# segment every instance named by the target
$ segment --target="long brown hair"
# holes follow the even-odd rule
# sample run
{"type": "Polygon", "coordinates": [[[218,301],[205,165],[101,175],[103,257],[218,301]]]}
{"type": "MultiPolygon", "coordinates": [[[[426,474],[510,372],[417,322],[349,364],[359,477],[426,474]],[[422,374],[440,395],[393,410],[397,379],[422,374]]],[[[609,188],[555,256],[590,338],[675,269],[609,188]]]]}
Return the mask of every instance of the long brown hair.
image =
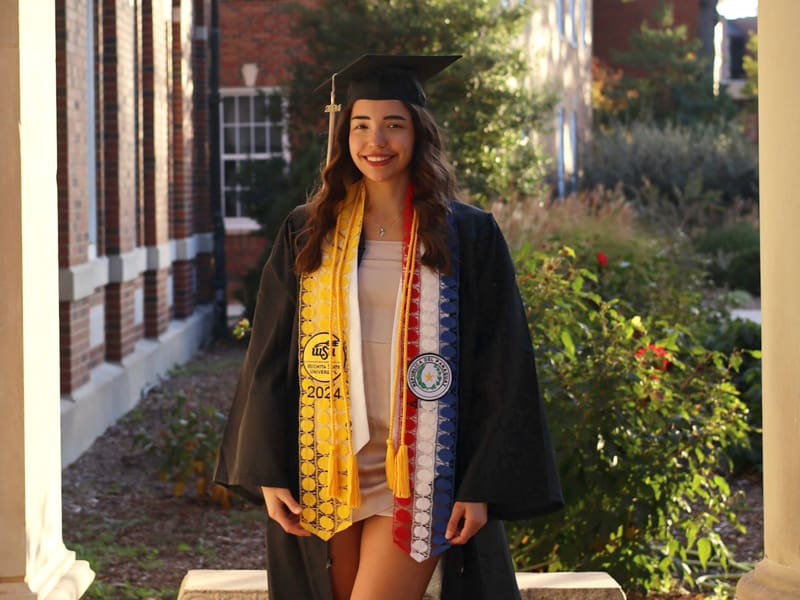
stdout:
{"type": "MultiPolygon", "coordinates": [[[[425,250],[420,260],[426,266],[448,273],[451,267],[447,247],[447,217],[450,201],[457,199],[456,183],[452,168],[446,157],[440,132],[431,114],[425,108],[404,103],[411,114],[415,137],[411,167],[411,177],[415,191],[412,203],[419,217],[418,236],[425,250]]],[[[349,135],[352,104],[341,113],[335,130],[330,163],[323,169],[320,185],[309,201],[309,213],[307,221],[297,238],[299,250],[295,262],[295,273],[309,273],[318,269],[321,263],[323,242],[335,226],[340,206],[345,199],[347,186],[359,180],[362,176],[353,162],[349,150],[349,135]]]]}

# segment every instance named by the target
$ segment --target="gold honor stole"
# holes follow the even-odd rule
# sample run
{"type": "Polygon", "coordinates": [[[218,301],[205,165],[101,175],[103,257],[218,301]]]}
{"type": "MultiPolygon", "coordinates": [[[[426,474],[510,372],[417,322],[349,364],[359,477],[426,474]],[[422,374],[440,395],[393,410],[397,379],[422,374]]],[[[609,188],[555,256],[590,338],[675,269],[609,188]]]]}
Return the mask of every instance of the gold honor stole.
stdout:
{"type": "MultiPolygon", "coordinates": [[[[448,242],[453,275],[441,273],[420,265],[417,216],[412,207],[413,189],[410,185],[405,204],[402,277],[393,331],[391,413],[386,462],[387,484],[394,494],[393,541],[420,563],[450,547],[444,535],[453,506],[457,420],[458,314],[458,249],[452,216],[448,220],[448,242]]],[[[360,357],[360,331],[357,323],[348,322],[349,313],[357,313],[357,264],[364,203],[364,185],[351,186],[330,244],[325,244],[321,268],[300,278],[300,402],[299,433],[301,526],[324,540],[352,525],[351,512],[360,505],[356,453],[367,442],[363,430],[367,429],[360,357]]]]}

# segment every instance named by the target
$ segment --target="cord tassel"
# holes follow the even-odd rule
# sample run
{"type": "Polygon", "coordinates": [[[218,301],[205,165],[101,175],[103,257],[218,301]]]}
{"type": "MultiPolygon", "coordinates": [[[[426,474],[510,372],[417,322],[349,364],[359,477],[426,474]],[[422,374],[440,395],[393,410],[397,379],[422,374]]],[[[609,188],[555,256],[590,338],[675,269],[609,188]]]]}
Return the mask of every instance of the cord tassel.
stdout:
{"type": "Polygon", "coordinates": [[[409,460],[408,453],[408,446],[405,444],[401,444],[396,457],[395,476],[395,496],[398,498],[410,498],[410,493],[409,460]]]}
{"type": "Polygon", "coordinates": [[[396,456],[391,438],[389,438],[386,443],[387,445],[385,463],[386,480],[389,488],[393,490],[393,484],[395,480],[395,464],[396,456]]]}
{"type": "Polygon", "coordinates": [[[361,506],[360,481],[359,481],[357,460],[354,454],[351,453],[348,468],[347,478],[348,492],[348,506],[352,508],[357,508],[361,506]]]}
{"type": "Polygon", "coordinates": [[[339,464],[337,448],[335,444],[332,444],[329,456],[328,482],[327,489],[330,498],[338,498],[340,493],[339,478],[339,464]]]}

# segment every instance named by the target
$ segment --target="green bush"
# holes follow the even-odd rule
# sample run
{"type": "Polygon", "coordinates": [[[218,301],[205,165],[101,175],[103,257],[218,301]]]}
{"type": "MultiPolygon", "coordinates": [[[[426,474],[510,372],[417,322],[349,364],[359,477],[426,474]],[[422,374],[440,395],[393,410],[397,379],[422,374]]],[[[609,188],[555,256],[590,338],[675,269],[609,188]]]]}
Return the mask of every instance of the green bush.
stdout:
{"type": "Polygon", "coordinates": [[[171,482],[173,486],[173,494],[177,497],[184,495],[193,484],[198,498],[216,503],[226,508],[230,507],[231,498],[226,489],[213,483],[212,475],[216,461],[220,438],[219,432],[223,430],[225,416],[213,406],[191,407],[187,405],[187,396],[183,393],[178,393],[169,412],[164,417],[164,428],[154,440],[151,432],[137,434],[135,444],[160,458],[161,463],[159,473],[162,480],[171,482]]]}
{"type": "Polygon", "coordinates": [[[761,470],[763,457],[762,444],[762,382],[761,345],[761,325],[748,320],[735,319],[728,322],[709,338],[709,346],[725,354],[741,352],[742,364],[739,370],[733,376],[733,382],[739,391],[742,400],[748,408],[749,442],[732,448],[730,452],[737,472],[752,469],[761,470]]]}
{"type": "Polygon", "coordinates": [[[713,228],[695,237],[694,246],[697,251],[707,257],[709,274],[718,286],[734,290],[744,290],[756,297],[760,296],[760,239],[758,226],[746,221],[740,221],[721,228],[713,228]]]}
{"type": "Polygon", "coordinates": [[[744,210],[752,210],[758,197],[758,159],[756,146],[743,136],[735,123],[712,123],[690,127],[671,124],[660,125],[639,121],[628,124],[618,123],[597,132],[584,158],[583,186],[590,188],[600,185],[611,188],[620,184],[626,197],[635,202],[638,210],[646,210],[651,220],[668,219],[671,225],[690,225],[720,222],[738,200],[744,201],[744,210]]]}
{"type": "Polygon", "coordinates": [[[707,292],[713,285],[706,276],[704,260],[697,256],[687,238],[673,232],[669,235],[658,233],[640,223],[631,202],[626,200],[619,191],[597,188],[554,202],[532,199],[493,207],[493,211],[514,252],[532,247],[555,254],[565,244],[575,250],[574,266],[595,270],[598,278],[596,290],[604,299],[622,301],[634,314],[657,315],[663,320],[681,323],[698,335],[717,330],[724,315],[721,299],[707,292]]]}
{"type": "Polygon", "coordinates": [[[723,476],[730,467],[725,450],[747,442],[746,410],[730,377],[742,360],[738,354],[727,355],[705,348],[684,324],[654,312],[649,316],[631,310],[623,301],[602,298],[598,291],[603,284],[596,268],[578,267],[574,252],[567,247],[557,254],[522,250],[517,254],[520,289],[527,306],[566,504],[563,513],[510,527],[512,553],[518,570],[606,570],[629,590],[651,590],[668,587],[674,578],[692,583],[694,574],[689,561],[695,552],[703,568],[714,555],[725,565],[728,555],[714,528],[723,518],[737,524],[728,504],[730,492],[723,476]]]}

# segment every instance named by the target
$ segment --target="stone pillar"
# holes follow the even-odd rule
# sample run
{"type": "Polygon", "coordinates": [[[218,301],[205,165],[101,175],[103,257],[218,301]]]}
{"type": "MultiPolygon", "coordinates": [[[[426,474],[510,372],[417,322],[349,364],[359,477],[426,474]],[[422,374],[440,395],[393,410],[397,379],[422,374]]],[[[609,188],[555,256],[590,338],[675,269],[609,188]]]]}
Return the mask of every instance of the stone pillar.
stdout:
{"type": "Polygon", "coordinates": [[[797,377],[797,342],[800,337],[800,317],[796,300],[800,295],[800,270],[796,262],[800,253],[800,204],[797,200],[797,158],[800,154],[800,120],[797,116],[797,104],[800,97],[800,81],[796,76],[796,63],[800,50],[800,40],[795,27],[800,20],[800,3],[793,0],[761,0],[759,7],[759,80],[760,184],[763,384],[764,486],[764,538],[765,558],[738,584],[736,597],[740,600],[786,600],[800,598],[800,453],[796,447],[800,435],[800,381],[797,377]]]}
{"type": "Polygon", "coordinates": [[[60,436],[58,239],[56,121],[55,16],[53,0],[7,0],[0,3],[0,80],[4,83],[0,115],[2,201],[0,205],[0,287],[3,291],[3,308],[0,312],[0,392],[3,409],[0,424],[0,540],[0,599],[78,599],[94,578],[86,561],[76,561],[74,553],[67,550],[62,542],[60,436]]]}

